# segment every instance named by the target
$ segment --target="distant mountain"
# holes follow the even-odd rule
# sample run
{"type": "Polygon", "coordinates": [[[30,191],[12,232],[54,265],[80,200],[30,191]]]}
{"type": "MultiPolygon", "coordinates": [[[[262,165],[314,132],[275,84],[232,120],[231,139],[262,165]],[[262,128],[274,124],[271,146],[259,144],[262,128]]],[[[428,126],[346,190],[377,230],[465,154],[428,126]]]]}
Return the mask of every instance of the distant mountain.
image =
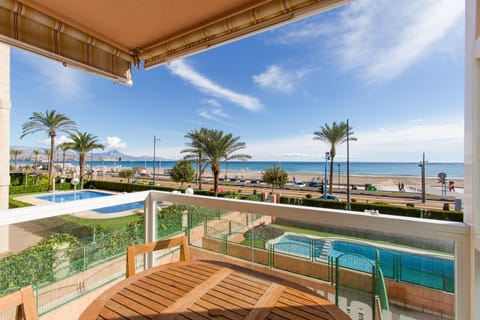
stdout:
{"type": "MultiPolygon", "coordinates": [[[[86,160],[90,160],[91,155],[93,161],[117,161],[121,158],[122,161],[153,161],[153,156],[132,156],[121,152],[117,150],[110,150],[103,152],[97,152],[89,153],[86,160]]],[[[11,146],[10,149],[22,150],[22,154],[16,159],[21,160],[33,160],[34,158],[33,150],[40,150],[39,160],[45,159],[46,161],[47,157],[45,151],[50,149],[48,148],[29,147],[21,146],[11,146]]],[[[71,150],[66,152],[66,161],[77,161],[78,157],[77,153],[71,150]]],[[[63,152],[57,150],[56,155],[57,159],[58,158],[62,157],[63,152]]],[[[161,161],[167,161],[172,159],[169,159],[160,157],[156,157],[156,160],[161,161]]]]}
{"type": "MultiPolygon", "coordinates": [[[[96,152],[98,153],[93,152],[93,159],[95,160],[112,161],[117,161],[121,158],[122,161],[153,161],[153,157],[151,156],[134,156],[128,155],[117,150],[108,150],[110,151],[102,152],[96,152]]],[[[160,157],[156,157],[156,160],[161,161],[171,160],[164,158],[160,157]]]]}

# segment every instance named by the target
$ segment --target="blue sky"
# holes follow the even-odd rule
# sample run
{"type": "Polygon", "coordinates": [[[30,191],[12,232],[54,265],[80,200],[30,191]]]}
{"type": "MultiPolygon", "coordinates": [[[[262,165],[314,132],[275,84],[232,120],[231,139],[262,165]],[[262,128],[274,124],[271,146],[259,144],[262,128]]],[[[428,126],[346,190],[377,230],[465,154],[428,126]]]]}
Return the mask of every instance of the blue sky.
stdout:
{"type": "MultiPolygon", "coordinates": [[[[359,0],[349,5],[285,26],[146,71],[133,71],[133,86],[114,85],[111,81],[63,66],[58,63],[15,49],[11,50],[11,146],[48,147],[47,137],[39,133],[20,139],[22,125],[36,111],[55,109],[75,120],[81,131],[94,133],[108,148],[132,155],[153,155],[153,135],[163,139],[157,145],[157,157],[180,159],[186,142],[184,135],[192,129],[204,127],[224,130],[240,137],[248,145],[244,153],[250,154],[254,160],[318,161],[329,148],[326,144],[313,140],[313,133],[325,124],[349,120],[358,141],[351,143],[350,153],[352,161],[419,161],[424,151],[431,162],[463,161],[464,55],[464,0],[359,0]]],[[[336,161],[346,160],[346,146],[341,144],[337,150],[336,161]]]]}

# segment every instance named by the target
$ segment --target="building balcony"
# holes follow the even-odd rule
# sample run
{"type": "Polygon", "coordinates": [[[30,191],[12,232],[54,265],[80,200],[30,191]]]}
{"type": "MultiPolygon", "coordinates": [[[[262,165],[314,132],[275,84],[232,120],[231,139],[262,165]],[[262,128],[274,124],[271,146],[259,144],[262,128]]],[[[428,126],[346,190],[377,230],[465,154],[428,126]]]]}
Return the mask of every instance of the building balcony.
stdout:
{"type": "MultiPolygon", "coordinates": [[[[56,263],[48,277],[42,280],[32,279],[36,298],[38,312],[42,319],[77,318],[94,297],[125,276],[125,248],[129,245],[151,241],[181,233],[187,235],[192,259],[227,261],[294,281],[319,293],[335,303],[353,319],[372,319],[381,313],[384,319],[462,319],[463,312],[470,307],[463,297],[468,296],[465,272],[470,252],[470,227],[462,223],[410,218],[367,213],[228,199],[150,191],[99,198],[0,211],[0,225],[9,225],[35,221],[67,214],[77,216],[96,209],[144,201],[144,224],[133,226],[118,239],[112,238],[108,247],[108,237],[99,231],[80,248],[72,249],[63,248],[56,251],[56,263]],[[300,234],[306,231],[310,234],[299,237],[291,233],[300,234]],[[345,245],[350,251],[346,253],[345,245]]],[[[176,259],[175,251],[164,254],[148,255],[136,264],[147,268],[176,259]]],[[[14,274],[2,272],[3,282],[13,281],[14,274]]],[[[27,266],[18,263],[18,275],[27,266]]]]}

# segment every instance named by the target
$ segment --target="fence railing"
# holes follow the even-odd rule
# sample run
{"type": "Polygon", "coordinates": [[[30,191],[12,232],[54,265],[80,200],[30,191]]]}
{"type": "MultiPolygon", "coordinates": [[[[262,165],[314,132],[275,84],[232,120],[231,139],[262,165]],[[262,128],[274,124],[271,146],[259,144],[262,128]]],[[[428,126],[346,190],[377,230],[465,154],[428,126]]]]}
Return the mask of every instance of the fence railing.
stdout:
{"type": "MultiPolygon", "coordinates": [[[[456,279],[460,282],[456,284],[455,316],[462,318],[462,307],[465,307],[464,299],[468,294],[468,285],[458,273],[458,269],[463,270],[468,269],[469,244],[470,227],[461,223],[438,221],[422,221],[412,218],[373,216],[355,212],[283,205],[278,205],[227,199],[214,199],[207,197],[181,195],[159,192],[144,192],[139,194],[127,194],[107,199],[92,199],[79,201],[73,205],[65,203],[49,206],[23,208],[10,211],[2,212],[0,224],[6,224],[30,221],[32,216],[40,218],[65,214],[136,201],[145,199],[145,216],[149,219],[156,213],[153,209],[155,203],[179,203],[183,205],[195,205],[225,212],[248,212],[252,214],[262,214],[271,218],[292,219],[301,223],[307,223],[315,225],[326,225],[341,228],[355,227],[366,232],[375,232],[379,230],[383,232],[408,237],[420,236],[434,241],[447,239],[455,244],[455,261],[457,268],[456,279]]],[[[252,243],[254,255],[248,255],[250,260],[267,265],[272,262],[279,263],[276,257],[272,258],[270,253],[265,249],[263,254],[255,249],[252,243]]],[[[230,252],[241,244],[226,242],[220,244],[220,249],[230,252]]],[[[403,272],[393,267],[394,273],[397,277],[403,272]]],[[[329,273],[327,266],[326,277],[334,278],[329,273]]],[[[146,228],[151,234],[156,232],[146,228]]],[[[64,288],[70,288],[67,283],[64,288]]]]}

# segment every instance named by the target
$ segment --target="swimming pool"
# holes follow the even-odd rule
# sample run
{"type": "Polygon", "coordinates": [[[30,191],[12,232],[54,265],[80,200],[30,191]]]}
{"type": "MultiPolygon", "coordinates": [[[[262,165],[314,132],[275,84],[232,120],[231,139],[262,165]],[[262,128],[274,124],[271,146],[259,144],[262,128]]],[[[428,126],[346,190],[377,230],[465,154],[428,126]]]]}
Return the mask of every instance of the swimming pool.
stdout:
{"type": "MultiPolygon", "coordinates": [[[[71,201],[88,199],[107,196],[111,196],[113,194],[95,191],[80,191],[75,193],[63,193],[53,194],[41,196],[37,196],[38,199],[59,203],[71,201]]],[[[91,211],[103,214],[109,214],[143,208],[144,204],[143,200],[138,202],[136,202],[118,205],[95,209],[91,211]]]]}
{"type": "Polygon", "coordinates": [[[344,239],[319,239],[309,238],[291,234],[287,234],[278,238],[273,246],[274,251],[298,256],[316,261],[327,261],[329,257],[334,259],[346,253],[351,255],[342,256],[339,260],[339,265],[343,267],[365,272],[371,272],[372,266],[376,261],[377,251],[378,253],[379,261],[384,277],[399,281],[403,281],[450,292],[454,292],[454,261],[451,259],[400,250],[393,250],[364,243],[348,241],[344,239]],[[359,255],[366,258],[367,260],[359,258],[353,255],[359,255]]]}
{"type": "Polygon", "coordinates": [[[47,201],[59,203],[64,202],[78,200],[88,199],[107,196],[111,196],[112,194],[102,192],[94,191],[79,191],[77,192],[52,194],[41,196],[37,196],[36,198],[47,201]]]}
{"type": "Polygon", "coordinates": [[[136,209],[144,208],[144,204],[143,200],[138,202],[128,203],[126,204],[118,205],[102,208],[94,209],[93,211],[103,214],[120,213],[118,212],[128,211],[136,209]]]}

